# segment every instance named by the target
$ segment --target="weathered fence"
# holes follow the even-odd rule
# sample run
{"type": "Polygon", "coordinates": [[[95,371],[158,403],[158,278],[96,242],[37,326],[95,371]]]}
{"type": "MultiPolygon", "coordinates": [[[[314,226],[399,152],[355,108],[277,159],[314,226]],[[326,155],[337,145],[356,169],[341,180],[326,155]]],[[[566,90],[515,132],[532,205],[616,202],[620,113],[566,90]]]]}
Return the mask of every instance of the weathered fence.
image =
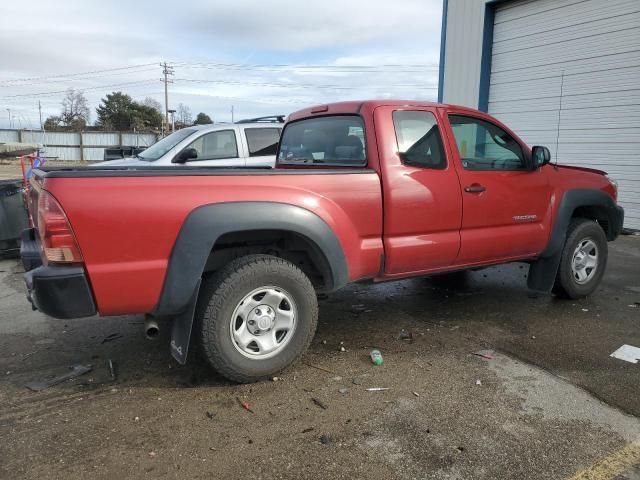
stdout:
{"type": "Polygon", "coordinates": [[[158,141],[159,136],[153,133],[121,132],[100,132],[96,131],[80,132],[44,132],[37,130],[0,129],[0,143],[20,142],[40,144],[44,145],[45,156],[52,159],[74,161],[96,161],[103,160],[104,148],[118,146],[128,146],[147,147],[158,141]]]}

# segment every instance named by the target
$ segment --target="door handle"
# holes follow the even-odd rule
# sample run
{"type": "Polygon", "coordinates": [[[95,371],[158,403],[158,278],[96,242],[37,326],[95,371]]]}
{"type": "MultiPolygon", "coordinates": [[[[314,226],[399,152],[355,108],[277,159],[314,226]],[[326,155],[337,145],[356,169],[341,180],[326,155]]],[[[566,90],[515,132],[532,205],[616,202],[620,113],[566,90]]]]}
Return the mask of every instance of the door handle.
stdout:
{"type": "Polygon", "coordinates": [[[486,187],[483,186],[479,184],[473,184],[464,188],[464,191],[470,193],[480,193],[486,191],[486,187]]]}

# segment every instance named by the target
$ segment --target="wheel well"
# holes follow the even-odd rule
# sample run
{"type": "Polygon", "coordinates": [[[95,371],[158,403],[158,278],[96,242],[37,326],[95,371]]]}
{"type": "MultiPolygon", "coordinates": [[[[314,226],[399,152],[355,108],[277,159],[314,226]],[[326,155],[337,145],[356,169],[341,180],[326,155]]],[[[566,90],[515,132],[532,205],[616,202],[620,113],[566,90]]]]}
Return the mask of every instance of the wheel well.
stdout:
{"type": "Polygon", "coordinates": [[[606,208],[599,206],[580,206],[575,209],[571,218],[583,218],[596,221],[604,231],[608,239],[612,235],[610,222],[609,221],[609,216],[606,208]]]}
{"type": "Polygon", "coordinates": [[[291,262],[303,271],[309,278],[316,289],[321,291],[331,289],[333,282],[333,278],[331,268],[325,256],[317,244],[307,237],[294,232],[283,230],[249,230],[247,231],[229,232],[219,237],[214,244],[205,264],[204,273],[210,273],[218,270],[232,260],[242,256],[254,254],[266,254],[283,258],[291,262]]]}

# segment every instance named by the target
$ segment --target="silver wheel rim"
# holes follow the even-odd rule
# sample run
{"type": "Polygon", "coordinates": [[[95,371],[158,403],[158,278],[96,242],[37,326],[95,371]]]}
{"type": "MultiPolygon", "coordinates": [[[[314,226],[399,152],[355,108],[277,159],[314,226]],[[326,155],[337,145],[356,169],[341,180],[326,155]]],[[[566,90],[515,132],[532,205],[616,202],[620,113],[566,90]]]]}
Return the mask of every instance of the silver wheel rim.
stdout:
{"type": "Polygon", "coordinates": [[[590,238],[586,238],[579,242],[574,252],[572,260],[572,275],[575,282],[581,285],[588,283],[594,276],[597,270],[598,264],[598,248],[595,242],[590,238]]]}
{"type": "Polygon", "coordinates": [[[264,286],[255,289],[245,296],[237,305],[230,320],[230,334],[233,345],[243,356],[254,359],[263,359],[270,358],[276,355],[286,347],[293,337],[297,322],[297,309],[291,295],[283,289],[273,286],[264,286]]]}

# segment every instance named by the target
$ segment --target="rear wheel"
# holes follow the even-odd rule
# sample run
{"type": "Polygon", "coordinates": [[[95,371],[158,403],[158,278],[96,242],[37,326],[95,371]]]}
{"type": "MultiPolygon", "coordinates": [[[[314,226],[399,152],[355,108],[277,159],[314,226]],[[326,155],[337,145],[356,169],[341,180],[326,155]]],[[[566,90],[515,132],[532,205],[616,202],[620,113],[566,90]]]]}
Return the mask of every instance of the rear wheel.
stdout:
{"type": "Polygon", "coordinates": [[[607,239],[603,230],[597,223],[591,220],[581,218],[577,218],[572,220],[567,233],[567,239],[564,246],[554,288],[555,292],[573,299],[589,295],[597,288],[604,274],[608,255],[607,239]]]}
{"type": "Polygon", "coordinates": [[[225,377],[238,382],[245,383],[264,379],[282,370],[299,358],[308,347],[314,335],[317,323],[318,310],[315,290],[307,276],[293,264],[281,258],[265,255],[251,255],[234,260],[213,276],[205,279],[198,301],[196,316],[200,347],[210,365],[225,377]]]}

